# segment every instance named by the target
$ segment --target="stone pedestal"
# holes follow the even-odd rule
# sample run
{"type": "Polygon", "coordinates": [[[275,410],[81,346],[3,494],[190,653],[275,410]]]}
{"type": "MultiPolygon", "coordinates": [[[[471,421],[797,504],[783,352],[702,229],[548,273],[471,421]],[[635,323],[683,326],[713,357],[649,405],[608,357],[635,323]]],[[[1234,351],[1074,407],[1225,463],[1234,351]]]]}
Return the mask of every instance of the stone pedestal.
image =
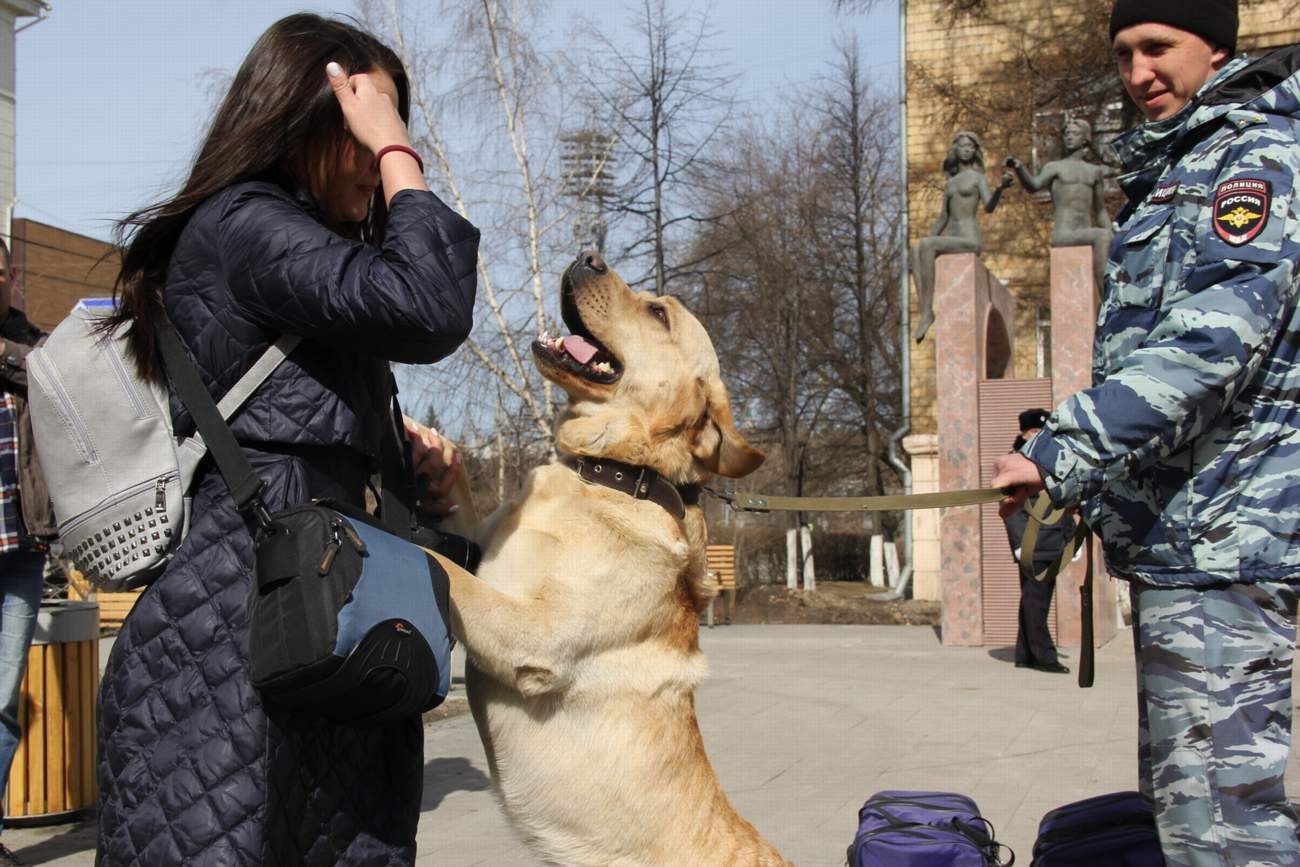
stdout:
{"type": "MultiPolygon", "coordinates": [[[[1097,310],[1092,247],[1051,248],[1051,335],[1052,385],[1056,404],[1091,385],[1093,340],[1097,310]]],[[[1082,558],[1058,576],[1056,607],[1058,644],[1078,647],[1080,643],[1080,592],[1085,572],[1085,564],[1082,558]]],[[[1101,557],[1099,543],[1096,543],[1093,601],[1095,645],[1102,646],[1116,634],[1116,582],[1106,574],[1101,557]]]]}
{"type": "MultiPolygon", "coordinates": [[[[933,601],[941,600],[941,566],[940,527],[938,511],[932,510],[911,510],[905,514],[912,526],[912,590],[914,598],[933,601]]],[[[939,489],[938,454],[938,437],[933,434],[919,434],[903,438],[903,447],[909,455],[912,475],[912,494],[936,493],[939,489]]]]}
{"type": "MultiPolygon", "coordinates": [[[[935,308],[938,313],[934,329],[937,361],[938,453],[940,489],[948,491],[981,487],[981,464],[979,418],[979,380],[1005,377],[1010,365],[1014,321],[1012,300],[1005,287],[992,277],[973,253],[942,256],[936,262],[935,308]]],[[[947,645],[983,645],[981,514],[978,508],[961,507],[941,510],[942,640],[947,645]]]]}

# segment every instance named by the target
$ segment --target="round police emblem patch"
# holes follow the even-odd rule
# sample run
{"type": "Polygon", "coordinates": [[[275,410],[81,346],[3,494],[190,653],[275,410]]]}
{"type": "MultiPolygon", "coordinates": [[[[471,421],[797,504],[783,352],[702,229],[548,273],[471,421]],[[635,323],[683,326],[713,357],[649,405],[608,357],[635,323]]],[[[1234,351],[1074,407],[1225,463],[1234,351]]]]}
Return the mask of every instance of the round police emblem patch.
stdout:
{"type": "Polygon", "coordinates": [[[1231,246],[1242,246],[1257,237],[1267,224],[1271,197],[1271,187],[1269,181],[1244,178],[1224,182],[1216,189],[1214,213],[1214,228],[1219,237],[1231,246]]]}

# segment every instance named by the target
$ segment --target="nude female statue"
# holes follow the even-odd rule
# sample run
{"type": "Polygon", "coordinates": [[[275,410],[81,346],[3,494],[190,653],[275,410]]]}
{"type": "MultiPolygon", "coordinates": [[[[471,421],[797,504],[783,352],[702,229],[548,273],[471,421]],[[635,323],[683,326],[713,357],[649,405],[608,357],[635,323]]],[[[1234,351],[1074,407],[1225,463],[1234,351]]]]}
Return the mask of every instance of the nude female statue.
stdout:
{"type": "Polygon", "coordinates": [[[1067,118],[1061,127],[1065,158],[1047,163],[1038,177],[1032,177],[1019,159],[1008,157],[1004,164],[1014,170],[1024,188],[1033,193],[1048,188],[1055,208],[1055,219],[1051,243],[1053,247],[1092,246],[1095,284],[1098,293],[1103,283],[1111,236],[1111,219],[1104,202],[1104,184],[1107,174],[1106,167],[1085,159],[1093,153],[1091,141],[1091,126],[1084,120],[1067,118]]]}
{"type": "Polygon", "coordinates": [[[977,220],[978,206],[983,203],[985,213],[992,213],[997,206],[1003,191],[1014,183],[1011,173],[1005,171],[1001,184],[991,191],[986,178],[981,144],[977,135],[969,131],[960,131],[954,137],[942,166],[949,177],[944,189],[943,206],[930,235],[921,239],[912,249],[911,268],[916,283],[920,318],[913,337],[920,343],[934,320],[933,299],[934,295],[935,261],[939,255],[969,252],[979,253],[982,247],[982,239],[977,220]]]}

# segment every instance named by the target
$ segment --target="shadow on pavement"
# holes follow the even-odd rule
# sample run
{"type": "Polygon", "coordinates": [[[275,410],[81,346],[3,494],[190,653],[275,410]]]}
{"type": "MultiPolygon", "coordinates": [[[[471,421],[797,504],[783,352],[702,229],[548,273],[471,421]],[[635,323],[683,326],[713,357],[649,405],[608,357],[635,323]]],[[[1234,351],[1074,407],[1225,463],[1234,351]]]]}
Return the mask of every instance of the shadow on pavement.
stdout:
{"type": "Polygon", "coordinates": [[[96,845],[96,822],[92,817],[74,824],[59,827],[12,829],[6,833],[4,839],[22,863],[31,865],[42,864],[82,853],[93,853],[96,845]],[[24,844],[34,835],[47,833],[51,835],[34,843],[24,844]]]}
{"type": "Polygon", "coordinates": [[[465,757],[445,757],[434,759],[426,764],[424,771],[424,789],[420,811],[425,812],[435,809],[449,793],[460,791],[486,791],[490,786],[490,779],[465,757]]]}
{"type": "Polygon", "coordinates": [[[993,659],[1002,662],[1014,663],[1015,659],[1015,650],[1014,646],[1009,646],[1005,647],[996,647],[988,649],[988,655],[993,659]]]}

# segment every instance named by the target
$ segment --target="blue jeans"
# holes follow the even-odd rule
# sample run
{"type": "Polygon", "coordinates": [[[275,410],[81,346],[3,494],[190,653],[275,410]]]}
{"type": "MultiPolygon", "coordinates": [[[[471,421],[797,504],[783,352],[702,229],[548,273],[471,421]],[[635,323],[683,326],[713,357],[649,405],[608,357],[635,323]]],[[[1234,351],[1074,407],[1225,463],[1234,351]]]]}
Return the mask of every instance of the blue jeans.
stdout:
{"type": "MultiPolygon", "coordinates": [[[[0,553],[0,793],[7,787],[10,766],[22,734],[18,711],[20,691],[42,593],[44,553],[21,549],[0,553]]],[[[0,830],[3,830],[3,799],[0,799],[0,830]]]]}

